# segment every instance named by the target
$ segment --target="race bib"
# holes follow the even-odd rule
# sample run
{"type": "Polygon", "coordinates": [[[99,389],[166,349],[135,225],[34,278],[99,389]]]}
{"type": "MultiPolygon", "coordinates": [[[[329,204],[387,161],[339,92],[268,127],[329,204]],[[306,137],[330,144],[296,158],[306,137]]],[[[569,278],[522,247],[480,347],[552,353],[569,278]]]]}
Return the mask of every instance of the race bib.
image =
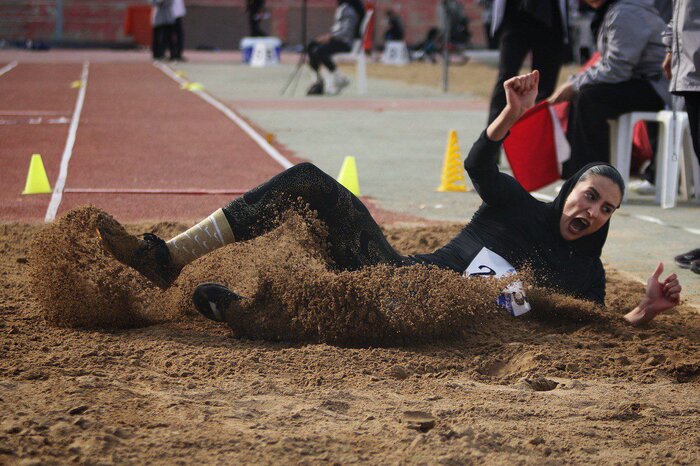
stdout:
{"type": "MultiPolygon", "coordinates": [[[[510,274],[517,273],[516,269],[502,257],[485,247],[483,247],[469,265],[462,275],[466,277],[472,277],[476,276],[500,278],[510,274]]],[[[512,283],[504,289],[497,299],[497,304],[502,307],[506,308],[513,316],[520,316],[530,311],[531,307],[523,291],[522,282],[518,280],[512,283]]]]}

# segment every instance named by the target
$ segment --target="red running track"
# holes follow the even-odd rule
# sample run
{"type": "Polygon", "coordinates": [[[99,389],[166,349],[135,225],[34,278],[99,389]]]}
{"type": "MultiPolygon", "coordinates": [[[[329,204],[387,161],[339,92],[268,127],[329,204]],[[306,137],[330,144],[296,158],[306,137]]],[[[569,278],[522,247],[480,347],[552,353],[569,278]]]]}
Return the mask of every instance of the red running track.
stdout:
{"type": "MultiPolygon", "coordinates": [[[[271,158],[246,134],[222,113],[191,92],[181,90],[178,84],[150,64],[141,63],[90,64],[85,99],[65,186],[68,191],[75,189],[102,190],[210,190],[241,191],[253,187],[282,170],[281,166],[271,158]]],[[[0,221],[43,221],[51,195],[21,196],[31,153],[42,153],[51,184],[55,185],[61,157],[68,132],[69,124],[41,125],[0,125],[0,157],[4,168],[0,174],[0,221]]],[[[58,212],[59,216],[67,210],[80,205],[93,204],[107,211],[123,222],[166,220],[192,221],[201,218],[230,201],[233,195],[190,195],[114,193],[78,193],[64,192],[58,212]]],[[[0,95],[11,97],[0,102],[0,120],[5,110],[25,110],[59,111],[71,117],[79,90],[70,88],[70,83],[80,78],[82,65],[20,64],[15,69],[0,77],[0,95]]]]}

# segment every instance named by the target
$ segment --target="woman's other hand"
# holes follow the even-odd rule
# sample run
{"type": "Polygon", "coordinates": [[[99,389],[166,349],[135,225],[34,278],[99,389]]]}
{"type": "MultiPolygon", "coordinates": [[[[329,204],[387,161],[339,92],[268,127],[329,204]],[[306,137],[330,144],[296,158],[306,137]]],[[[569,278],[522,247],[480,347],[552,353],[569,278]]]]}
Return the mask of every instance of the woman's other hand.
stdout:
{"type": "Polygon", "coordinates": [[[671,52],[667,52],[664,59],[662,63],[662,70],[665,77],[670,80],[672,79],[672,70],[671,66],[672,60],[672,54],[671,52]]]}
{"type": "Polygon", "coordinates": [[[504,89],[506,93],[507,102],[506,106],[499,115],[488,127],[486,133],[488,138],[494,141],[501,141],[507,134],[510,129],[527,110],[534,106],[535,100],[538,92],[539,76],[539,71],[534,70],[530,73],[515,77],[508,80],[504,83],[504,89]]]}
{"type": "Polygon", "coordinates": [[[623,317],[633,325],[639,325],[647,322],[651,320],[659,314],[672,308],[679,304],[680,300],[680,293],[682,289],[677,276],[675,273],[670,275],[662,282],[658,281],[664,269],[663,263],[659,263],[653,275],[647,280],[647,284],[645,296],[637,307],[632,311],[623,317]]]}
{"type": "Polygon", "coordinates": [[[572,85],[571,82],[567,82],[558,87],[554,92],[548,99],[548,102],[553,105],[559,103],[572,100],[577,94],[572,85]]]}

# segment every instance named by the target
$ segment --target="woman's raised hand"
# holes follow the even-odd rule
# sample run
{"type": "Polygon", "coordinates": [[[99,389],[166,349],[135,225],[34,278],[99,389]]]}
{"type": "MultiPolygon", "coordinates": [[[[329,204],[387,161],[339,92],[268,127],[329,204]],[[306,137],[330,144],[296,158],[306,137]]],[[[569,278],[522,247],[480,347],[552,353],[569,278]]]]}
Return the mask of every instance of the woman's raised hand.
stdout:
{"type": "Polygon", "coordinates": [[[534,70],[530,73],[515,77],[508,80],[504,83],[504,89],[506,93],[507,104],[495,120],[487,127],[486,134],[488,138],[494,141],[500,141],[505,137],[510,129],[522,115],[526,111],[534,106],[535,100],[538,92],[539,74],[538,70],[534,70]]]}
{"type": "Polygon", "coordinates": [[[514,116],[518,118],[529,109],[534,106],[536,97],[538,92],[539,74],[539,70],[534,70],[527,74],[514,77],[508,80],[504,84],[504,89],[506,93],[507,104],[506,109],[514,116]]]}

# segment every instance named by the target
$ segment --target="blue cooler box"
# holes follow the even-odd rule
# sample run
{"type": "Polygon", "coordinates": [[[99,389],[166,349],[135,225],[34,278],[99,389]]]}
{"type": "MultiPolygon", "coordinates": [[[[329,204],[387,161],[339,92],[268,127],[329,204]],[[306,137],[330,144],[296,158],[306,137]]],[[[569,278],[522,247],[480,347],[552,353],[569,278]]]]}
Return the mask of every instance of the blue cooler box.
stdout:
{"type": "Polygon", "coordinates": [[[246,64],[250,63],[255,43],[258,42],[263,42],[273,47],[278,61],[280,60],[281,46],[281,42],[279,38],[275,37],[245,37],[241,39],[239,47],[242,53],[242,63],[246,64]]]}

